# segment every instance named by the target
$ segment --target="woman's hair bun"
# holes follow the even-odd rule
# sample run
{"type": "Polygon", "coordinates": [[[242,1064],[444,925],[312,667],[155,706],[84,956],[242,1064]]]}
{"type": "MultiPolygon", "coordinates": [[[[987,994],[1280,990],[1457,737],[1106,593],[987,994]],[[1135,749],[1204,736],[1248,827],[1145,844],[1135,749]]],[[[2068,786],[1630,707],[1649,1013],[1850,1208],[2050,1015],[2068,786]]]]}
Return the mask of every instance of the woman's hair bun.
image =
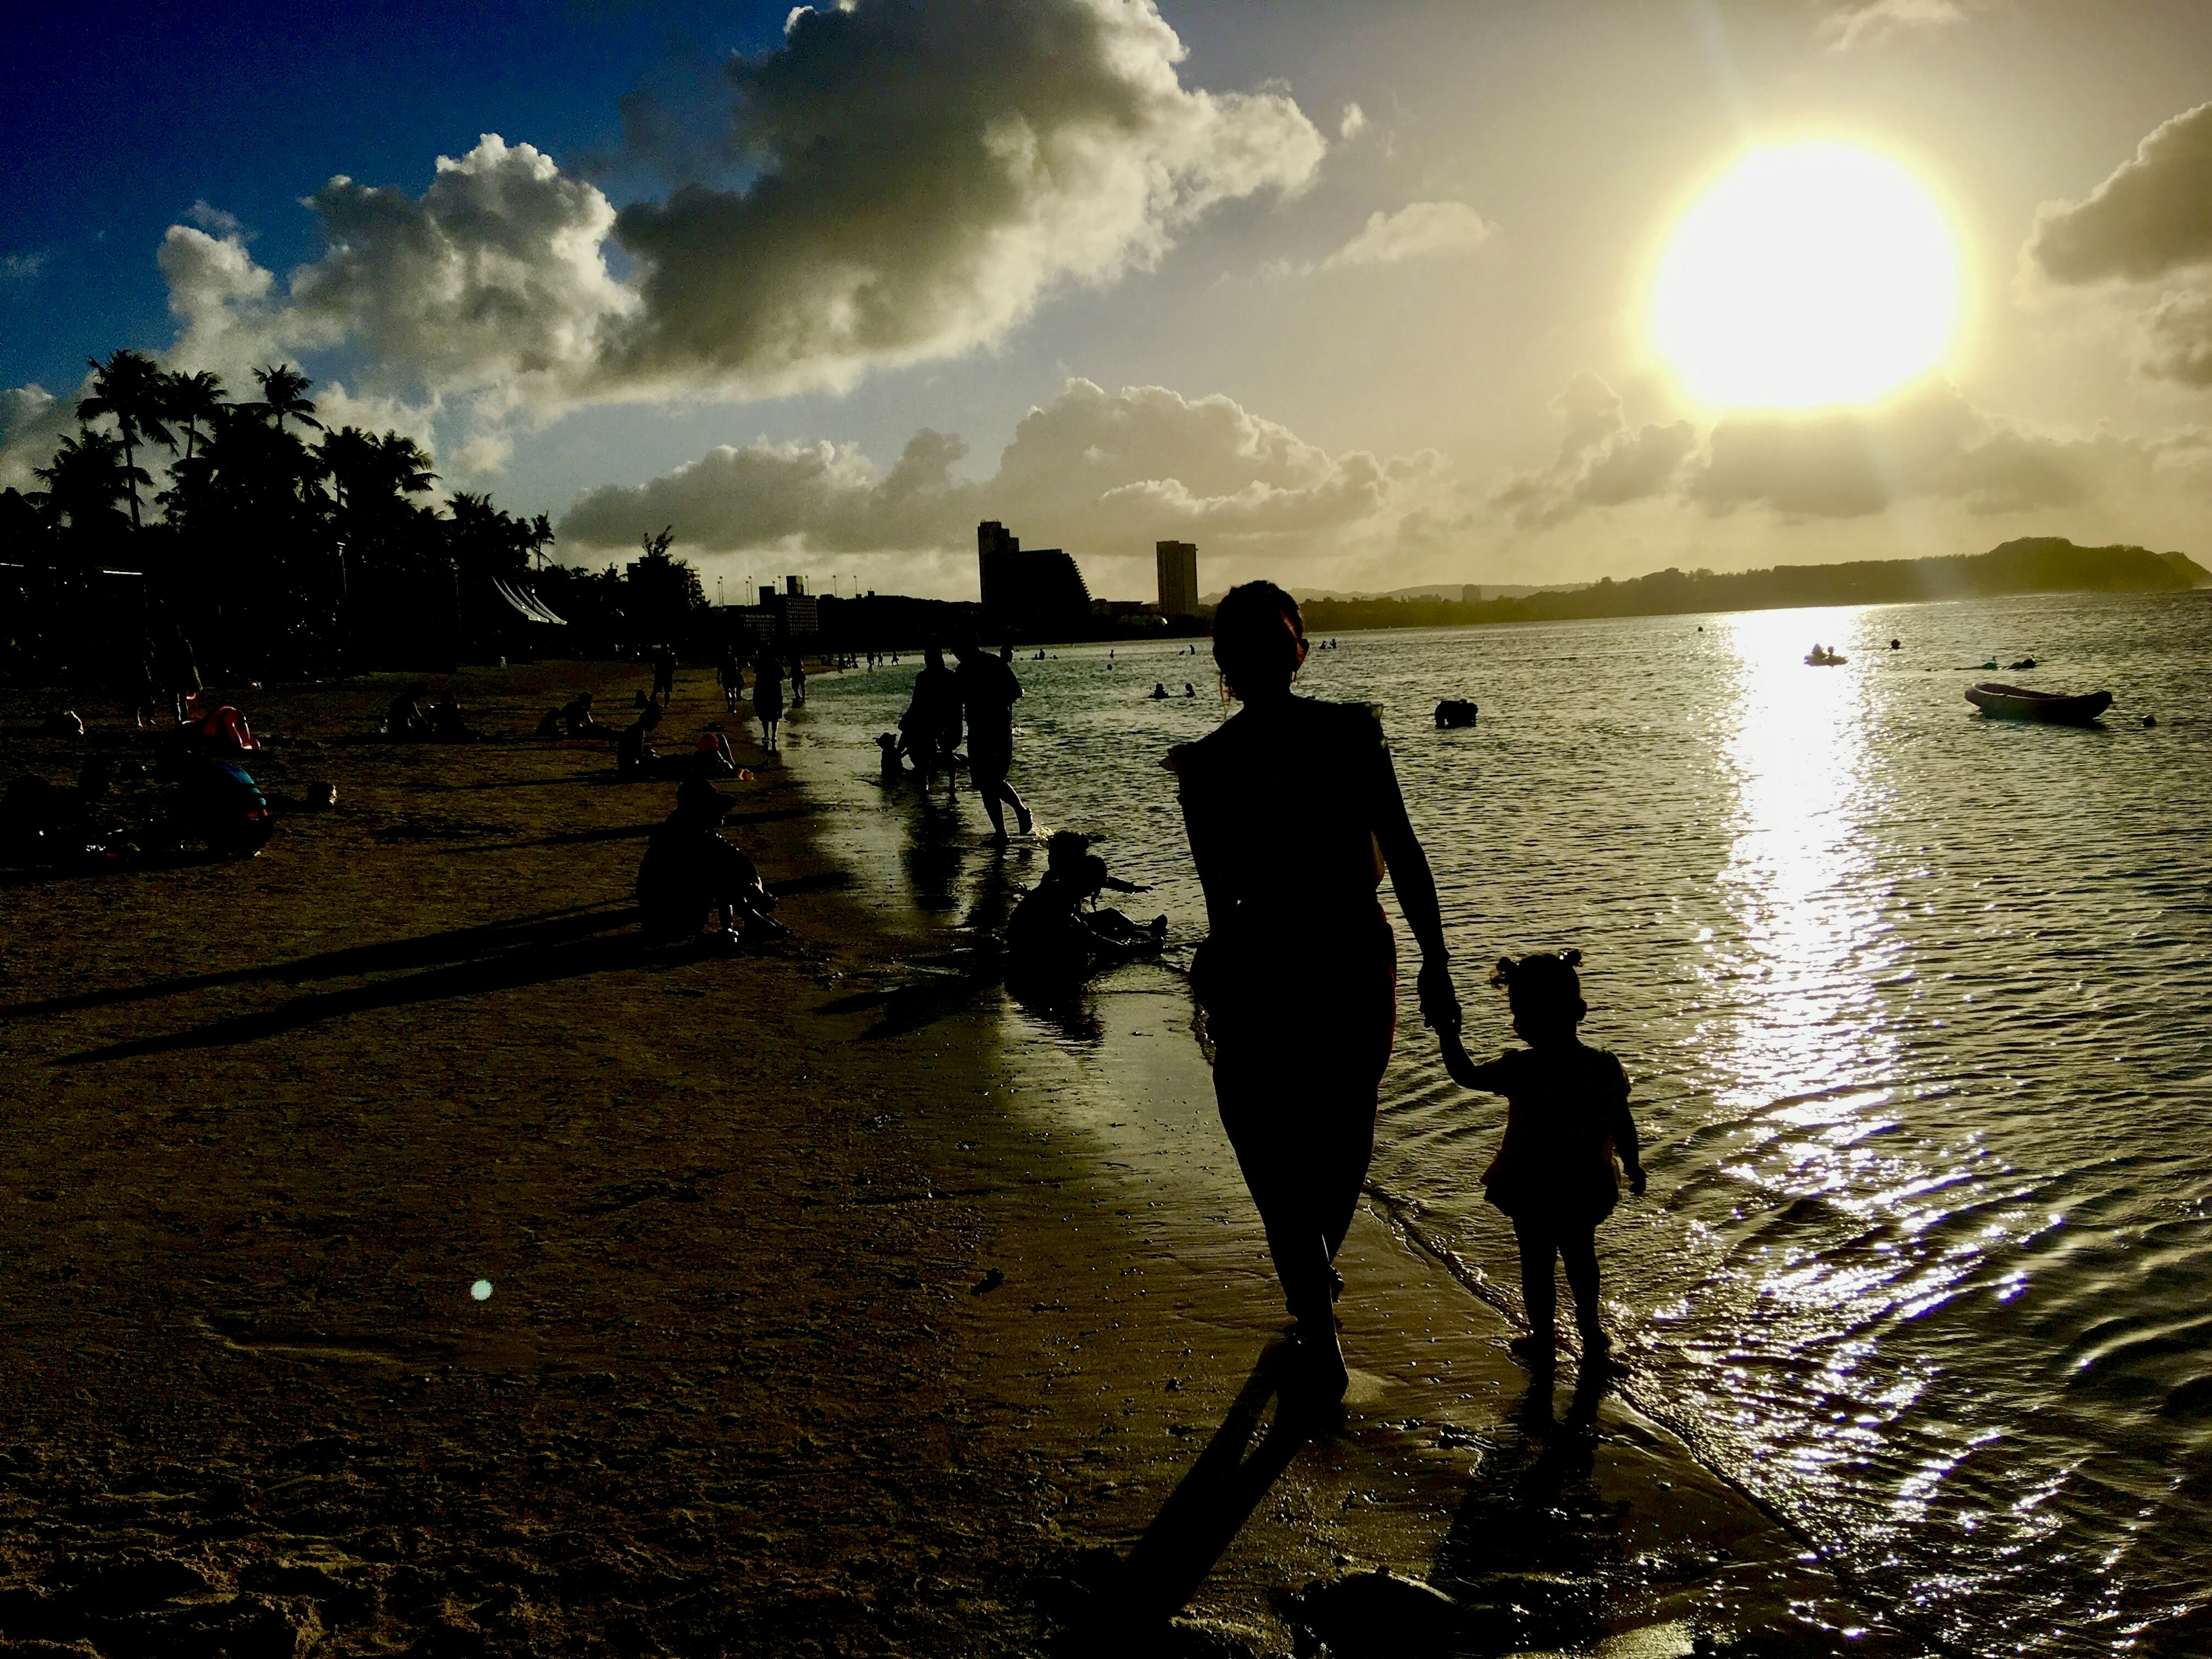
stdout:
{"type": "Polygon", "coordinates": [[[1578,949],[1571,948],[1560,953],[1560,960],[1570,968],[1579,968],[1583,960],[1582,954],[1578,949]]]}

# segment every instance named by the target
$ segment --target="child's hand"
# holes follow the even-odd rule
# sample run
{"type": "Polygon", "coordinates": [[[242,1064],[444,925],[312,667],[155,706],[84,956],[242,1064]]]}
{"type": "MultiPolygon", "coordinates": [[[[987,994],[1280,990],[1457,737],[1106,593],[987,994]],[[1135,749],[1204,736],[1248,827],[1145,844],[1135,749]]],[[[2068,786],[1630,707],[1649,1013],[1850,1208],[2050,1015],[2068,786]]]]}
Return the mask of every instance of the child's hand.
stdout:
{"type": "Polygon", "coordinates": [[[1629,1189],[1632,1195],[1640,1197],[1645,1194],[1647,1182],[1645,1172],[1640,1165],[1629,1172],[1629,1189]]]}
{"type": "Polygon", "coordinates": [[[1448,1074],[1462,1087],[1477,1088],[1481,1086],[1476,1079],[1477,1066],[1465,1049],[1457,1030],[1444,1030],[1438,1032],[1442,1058],[1448,1074]]]}

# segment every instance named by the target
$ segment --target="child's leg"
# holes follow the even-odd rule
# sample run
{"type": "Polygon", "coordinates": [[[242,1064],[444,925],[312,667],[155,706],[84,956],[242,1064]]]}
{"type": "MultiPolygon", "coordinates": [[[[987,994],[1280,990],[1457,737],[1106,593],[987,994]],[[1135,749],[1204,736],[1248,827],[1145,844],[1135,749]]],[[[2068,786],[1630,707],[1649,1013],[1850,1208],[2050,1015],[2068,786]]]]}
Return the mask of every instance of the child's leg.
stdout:
{"type": "Polygon", "coordinates": [[[1554,1257],[1559,1245],[1550,1229],[1533,1221],[1515,1218],[1515,1228],[1521,1261],[1524,1302],[1534,1334],[1544,1344],[1551,1341],[1556,1328],[1556,1293],[1554,1257]]]}
{"type": "Polygon", "coordinates": [[[1603,1334],[1600,1318],[1600,1273],[1595,1250],[1594,1225],[1583,1224],[1566,1227],[1559,1235],[1559,1246],[1574,1299],[1577,1329],[1588,1347],[1594,1339],[1602,1342],[1603,1334]]]}

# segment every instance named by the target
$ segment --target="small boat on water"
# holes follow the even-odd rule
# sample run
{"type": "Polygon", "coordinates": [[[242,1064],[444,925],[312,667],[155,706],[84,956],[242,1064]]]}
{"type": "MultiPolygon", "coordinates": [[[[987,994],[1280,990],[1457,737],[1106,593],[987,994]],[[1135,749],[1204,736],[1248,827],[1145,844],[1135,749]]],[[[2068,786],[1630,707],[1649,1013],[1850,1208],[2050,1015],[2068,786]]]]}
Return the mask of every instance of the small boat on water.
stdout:
{"type": "Polygon", "coordinates": [[[1805,665],[1818,666],[1843,665],[1848,662],[1848,658],[1843,654],[1824,650],[1817,650],[1803,658],[1805,665]]]}
{"type": "Polygon", "coordinates": [[[2087,724],[2096,720],[2112,703],[2112,694],[2106,690],[2069,696],[1992,682],[1981,682],[1967,689],[1964,696],[1988,717],[2067,724],[2087,724]]]}

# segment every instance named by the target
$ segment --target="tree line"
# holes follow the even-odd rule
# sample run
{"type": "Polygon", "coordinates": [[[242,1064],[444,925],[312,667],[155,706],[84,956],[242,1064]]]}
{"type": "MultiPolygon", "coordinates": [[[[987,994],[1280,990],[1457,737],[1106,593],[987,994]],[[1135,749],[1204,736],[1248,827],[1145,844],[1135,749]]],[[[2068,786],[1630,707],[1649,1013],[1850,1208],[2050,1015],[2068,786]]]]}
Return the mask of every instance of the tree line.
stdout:
{"type": "Polygon", "coordinates": [[[585,571],[550,562],[555,534],[546,515],[512,515],[483,494],[459,492],[436,503],[432,460],[410,436],[320,421],[308,378],[287,362],[253,370],[258,395],[234,399],[216,374],[170,372],[143,353],[121,349],[92,363],[92,379],[49,463],[35,470],[36,489],[0,491],[0,596],[15,599],[0,644],[15,676],[96,673],[151,633],[182,626],[208,665],[261,678],[374,666],[444,666],[470,656],[593,652],[684,636],[705,604],[696,574],[657,537],[625,570],[585,571]],[[573,626],[556,630],[526,619],[500,592],[501,584],[532,594],[573,626]]]}

